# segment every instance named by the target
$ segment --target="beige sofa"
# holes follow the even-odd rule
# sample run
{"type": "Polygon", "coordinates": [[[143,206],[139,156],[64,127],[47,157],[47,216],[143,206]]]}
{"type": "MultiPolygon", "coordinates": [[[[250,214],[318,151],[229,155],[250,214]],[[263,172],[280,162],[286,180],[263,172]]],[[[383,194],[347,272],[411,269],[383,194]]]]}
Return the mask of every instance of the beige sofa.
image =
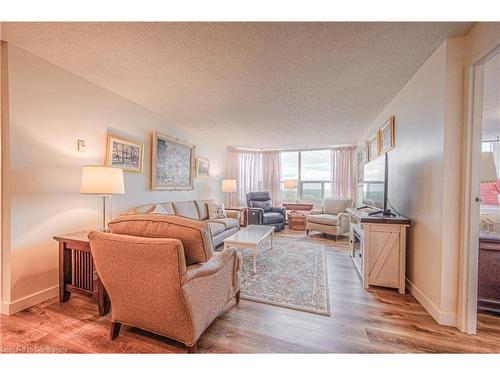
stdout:
{"type": "Polygon", "coordinates": [[[335,235],[338,240],[338,236],[349,232],[349,216],[346,212],[347,208],[352,206],[352,199],[325,199],[322,204],[322,208],[319,210],[313,210],[306,218],[306,232],[308,236],[310,231],[316,231],[328,234],[335,235]]]}
{"type": "Polygon", "coordinates": [[[91,250],[96,269],[111,300],[111,329],[110,336],[113,341],[118,335],[122,323],[162,335],[186,344],[189,353],[195,351],[198,339],[215,318],[222,312],[234,297],[239,303],[239,296],[241,271],[241,257],[232,247],[214,253],[211,235],[207,225],[202,222],[172,215],[141,214],[139,215],[123,215],[108,223],[111,233],[93,232],[89,235],[91,250]]]}
{"type": "Polygon", "coordinates": [[[218,246],[228,237],[237,232],[240,228],[240,211],[232,210],[226,210],[228,218],[218,219],[209,219],[209,216],[207,204],[209,202],[214,202],[211,200],[192,200],[194,201],[171,202],[157,203],[139,206],[128,211],[129,214],[143,214],[150,213],[155,209],[157,205],[160,205],[167,214],[185,217],[201,221],[207,223],[210,229],[214,247],[218,246]]]}

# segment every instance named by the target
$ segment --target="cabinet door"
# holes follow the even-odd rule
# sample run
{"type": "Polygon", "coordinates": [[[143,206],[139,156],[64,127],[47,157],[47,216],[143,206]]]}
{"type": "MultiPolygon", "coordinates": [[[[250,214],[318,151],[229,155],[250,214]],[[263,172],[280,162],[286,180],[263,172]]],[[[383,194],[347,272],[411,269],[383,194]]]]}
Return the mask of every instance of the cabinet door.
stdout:
{"type": "Polygon", "coordinates": [[[369,259],[368,270],[369,284],[374,285],[397,288],[399,284],[399,266],[400,233],[399,228],[392,228],[392,226],[387,226],[387,229],[381,226],[372,228],[369,233],[369,259]]]}

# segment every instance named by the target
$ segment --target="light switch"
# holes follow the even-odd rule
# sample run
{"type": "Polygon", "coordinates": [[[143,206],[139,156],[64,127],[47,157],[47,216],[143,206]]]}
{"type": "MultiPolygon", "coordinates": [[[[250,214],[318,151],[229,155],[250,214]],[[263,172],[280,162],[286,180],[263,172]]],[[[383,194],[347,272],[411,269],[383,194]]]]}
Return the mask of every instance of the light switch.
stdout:
{"type": "Polygon", "coordinates": [[[78,153],[79,152],[85,152],[86,150],[86,144],[85,140],[78,139],[77,142],[78,153]]]}

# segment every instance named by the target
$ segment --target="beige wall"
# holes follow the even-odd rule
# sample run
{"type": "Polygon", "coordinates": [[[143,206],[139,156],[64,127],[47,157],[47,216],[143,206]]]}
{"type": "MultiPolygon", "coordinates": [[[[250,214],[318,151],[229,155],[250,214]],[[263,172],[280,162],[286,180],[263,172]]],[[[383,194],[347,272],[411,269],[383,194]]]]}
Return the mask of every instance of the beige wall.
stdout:
{"type": "Polygon", "coordinates": [[[57,245],[52,239],[52,235],[94,227],[97,222],[97,203],[95,197],[80,195],[79,190],[81,167],[85,165],[96,165],[104,163],[106,132],[111,131],[123,136],[145,142],[145,157],[144,174],[125,173],[126,195],[113,197],[113,215],[125,212],[128,208],[150,202],[212,197],[221,200],[220,186],[225,160],[225,146],[218,144],[216,140],[196,137],[178,125],[127,100],[86,81],[19,48],[9,44],[10,154],[10,200],[11,204],[10,227],[11,311],[25,306],[27,296],[29,301],[35,301],[38,296],[45,298],[57,292],[57,245]],[[210,159],[212,177],[207,180],[195,180],[195,190],[187,192],[153,192],[149,190],[151,131],[157,131],[197,144],[197,154],[210,159]],[[77,138],[86,140],[88,150],[84,153],[77,153],[77,138]]]}
{"type": "Polygon", "coordinates": [[[429,58],[377,118],[360,141],[364,141],[391,116],[395,115],[395,148],[388,153],[389,175],[388,198],[394,207],[402,214],[411,218],[412,222],[408,238],[407,277],[413,294],[439,323],[455,325],[456,287],[449,287],[456,279],[457,272],[459,213],[457,205],[460,192],[460,162],[459,151],[461,131],[461,86],[462,40],[452,39],[444,42],[429,58]]]}

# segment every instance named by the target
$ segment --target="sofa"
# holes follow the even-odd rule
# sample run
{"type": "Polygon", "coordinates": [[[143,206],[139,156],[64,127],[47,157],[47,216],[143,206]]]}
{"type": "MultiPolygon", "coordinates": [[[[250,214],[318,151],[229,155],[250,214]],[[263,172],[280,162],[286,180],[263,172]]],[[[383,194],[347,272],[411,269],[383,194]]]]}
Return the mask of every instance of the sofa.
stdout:
{"type": "Polygon", "coordinates": [[[338,240],[338,236],[349,232],[349,216],[346,212],[346,209],[352,206],[352,199],[324,199],[321,209],[312,211],[306,218],[306,233],[308,236],[310,231],[315,231],[336,236],[336,240],[338,240]]]}
{"type": "Polygon", "coordinates": [[[270,192],[264,191],[252,192],[246,194],[248,210],[248,223],[255,225],[265,225],[274,226],[276,231],[280,231],[285,228],[286,220],[286,210],[282,207],[273,207],[270,192]]]}
{"type": "Polygon", "coordinates": [[[128,214],[142,214],[151,213],[156,210],[158,211],[157,206],[164,212],[169,215],[174,215],[189,218],[207,223],[210,230],[214,248],[221,244],[225,239],[235,233],[240,229],[240,211],[226,209],[227,218],[215,219],[210,219],[208,210],[207,203],[215,201],[212,200],[193,200],[189,201],[156,203],[144,205],[129,210],[128,214]]]}
{"type": "Polygon", "coordinates": [[[218,252],[214,252],[211,233],[207,222],[171,215],[140,214],[136,215],[123,215],[109,222],[110,233],[92,232],[89,236],[91,250],[96,270],[109,296],[112,305],[110,339],[117,339],[122,324],[135,327],[164,336],[183,343],[191,353],[196,350],[198,339],[215,318],[219,315],[234,298],[239,302],[239,297],[241,270],[241,256],[231,247],[218,252]]]}

